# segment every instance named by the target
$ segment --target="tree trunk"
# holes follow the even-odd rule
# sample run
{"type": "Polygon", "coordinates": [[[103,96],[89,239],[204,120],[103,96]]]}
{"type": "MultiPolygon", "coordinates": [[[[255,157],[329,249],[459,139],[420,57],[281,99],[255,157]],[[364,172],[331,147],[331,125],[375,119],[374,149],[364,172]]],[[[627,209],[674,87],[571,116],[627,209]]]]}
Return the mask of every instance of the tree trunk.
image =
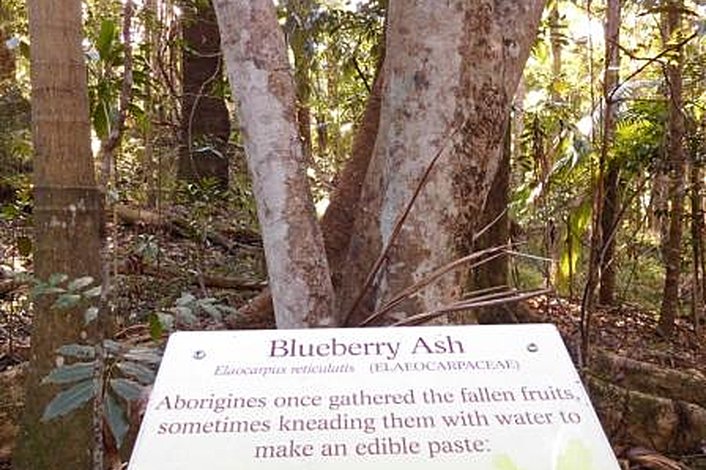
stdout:
{"type": "Polygon", "coordinates": [[[195,1],[185,5],[181,22],[184,45],[182,51],[182,65],[183,85],[181,127],[181,146],[179,158],[178,175],[180,179],[190,182],[198,182],[207,178],[214,179],[225,189],[228,185],[228,164],[227,145],[230,134],[230,126],[229,113],[220,90],[223,78],[219,31],[214,11],[210,1],[195,1]]]}
{"type": "Polygon", "coordinates": [[[599,214],[601,227],[600,262],[600,277],[599,300],[601,304],[612,305],[614,301],[616,274],[615,263],[613,262],[617,227],[619,192],[619,168],[616,162],[611,160],[610,153],[615,138],[617,111],[617,103],[613,95],[615,90],[619,83],[620,54],[619,53],[621,14],[621,0],[608,0],[606,15],[605,40],[606,44],[605,57],[604,85],[603,90],[604,106],[603,133],[601,157],[607,171],[603,180],[603,191],[604,201],[601,214],[599,214]]]}
{"type": "MultiPolygon", "coordinates": [[[[508,112],[508,124],[506,130],[502,158],[489,192],[479,226],[481,229],[488,227],[486,231],[474,243],[475,252],[509,243],[509,217],[507,213],[509,198],[511,143],[510,115],[508,112]]],[[[474,269],[470,286],[472,290],[481,290],[490,288],[507,286],[509,281],[509,261],[508,256],[504,254],[474,269]]],[[[481,308],[478,312],[478,322],[482,324],[517,323],[518,318],[504,305],[481,308]]]]}
{"type": "Polygon", "coordinates": [[[278,328],[333,326],[337,323],[333,315],[334,295],[320,229],[317,222],[305,172],[303,155],[296,119],[295,93],[282,32],[279,26],[274,6],[269,0],[216,0],[214,4],[222,37],[224,56],[233,93],[238,102],[238,114],[256,198],[276,319],[278,328]]]}
{"type": "MultiPolygon", "coordinates": [[[[668,337],[671,335],[679,308],[679,283],[681,268],[682,219],[684,202],[685,155],[684,150],[684,120],[682,112],[682,73],[683,59],[681,51],[677,51],[677,57],[665,66],[665,77],[667,82],[668,116],[668,140],[666,157],[669,161],[668,169],[670,177],[669,186],[669,197],[671,208],[669,216],[669,226],[668,237],[664,246],[665,263],[666,271],[658,329],[660,333],[668,337]]],[[[682,0],[673,0],[668,2],[668,8],[663,14],[663,42],[668,45],[681,28],[682,0]]]]}
{"type": "Polygon", "coordinates": [[[698,149],[693,149],[690,153],[691,166],[690,171],[690,188],[691,218],[690,222],[691,234],[692,262],[692,294],[691,305],[694,328],[697,337],[701,335],[702,323],[704,319],[704,296],[703,285],[705,273],[703,272],[704,260],[704,215],[702,189],[703,188],[701,163],[698,157],[698,149]]]}
{"type": "MultiPolygon", "coordinates": [[[[394,0],[389,3],[386,60],[384,70],[384,86],[379,133],[361,197],[344,273],[346,285],[342,287],[340,309],[350,315],[349,322],[356,324],[385,303],[392,295],[413,284],[431,271],[467,253],[490,186],[501,158],[507,112],[535,35],[544,2],[539,0],[514,1],[438,2],[431,0],[410,2],[394,0]],[[432,170],[395,240],[392,236],[410,201],[422,182],[423,176],[438,155],[439,163],[432,170]],[[391,247],[380,270],[371,276],[369,272],[389,242],[391,247]]],[[[466,276],[457,272],[448,275],[413,299],[399,306],[397,316],[427,311],[458,298],[466,276]]]]}
{"type": "Polygon", "coordinates": [[[286,28],[295,63],[294,78],[297,101],[297,121],[306,162],[313,158],[312,151],[311,120],[310,104],[311,86],[309,76],[313,60],[313,46],[306,42],[312,40],[309,28],[312,13],[315,6],[311,0],[286,0],[287,16],[286,28]]]}
{"type": "MultiPolygon", "coordinates": [[[[89,275],[98,280],[100,269],[100,200],[96,186],[91,150],[88,99],[81,26],[81,2],[77,0],[58,2],[51,0],[30,0],[28,4],[31,42],[31,64],[33,135],[35,154],[35,208],[34,212],[35,234],[34,273],[37,279],[45,280],[53,273],[64,273],[73,278],[89,275]]],[[[14,468],[22,470],[51,469],[88,469],[91,464],[91,452],[93,440],[90,407],[48,423],[40,422],[45,407],[57,392],[58,387],[41,384],[41,380],[55,365],[55,350],[61,345],[78,341],[80,337],[79,326],[83,324],[83,309],[62,310],[50,309],[50,299],[40,300],[35,305],[33,324],[31,357],[26,380],[26,403],[14,468]]]]}

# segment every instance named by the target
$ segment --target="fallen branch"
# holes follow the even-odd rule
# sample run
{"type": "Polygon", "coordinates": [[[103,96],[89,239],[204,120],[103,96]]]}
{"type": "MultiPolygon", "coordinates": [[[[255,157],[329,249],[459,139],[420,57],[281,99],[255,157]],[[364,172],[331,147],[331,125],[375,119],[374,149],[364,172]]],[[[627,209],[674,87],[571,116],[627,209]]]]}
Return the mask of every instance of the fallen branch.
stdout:
{"type": "Polygon", "coordinates": [[[259,282],[245,281],[241,279],[223,276],[194,273],[188,273],[181,270],[165,266],[157,267],[142,264],[136,267],[130,265],[130,263],[125,263],[118,267],[118,273],[123,275],[140,274],[160,278],[170,278],[189,277],[191,283],[198,284],[202,284],[206,287],[244,291],[257,290],[261,290],[268,285],[263,282],[259,282]]]}
{"type": "Polygon", "coordinates": [[[590,392],[594,406],[600,418],[607,435],[612,443],[630,443],[630,445],[647,447],[662,453],[675,454],[684,454],[697,450],[706,438],[706,409],[694,404],[634,391],[615,385],[589,374],[585,378],[585,383],[590,392]]]}
{"type": "Polygon", "coordinates": [[[649,394],[696,404],[706,409],[706,378],[697,372],[689,373],[665,368],[649,363],[627,358],[604,350],[596,350],[592,355],[591,368],[592,374],[607,379],[616,385],[649,394]]]}
{"type": "MultiPolygon", "coordinates": [[[[142,209],[133,208],[123,205],[115,205],[114,210],[118,218],[124,223],[132,225],[145,225],[163,229],[184,238],[197,239],[204,235],[198,233],[187,220],[171,215],[165,215],[142,209]]],[[[213,230],[206,230],[205,237],[208,241],[231,252],[237,249],[252,249],[261,245],[261,239],[258,233],[244,229],[238,229],[231,238],[213,230]]]]}

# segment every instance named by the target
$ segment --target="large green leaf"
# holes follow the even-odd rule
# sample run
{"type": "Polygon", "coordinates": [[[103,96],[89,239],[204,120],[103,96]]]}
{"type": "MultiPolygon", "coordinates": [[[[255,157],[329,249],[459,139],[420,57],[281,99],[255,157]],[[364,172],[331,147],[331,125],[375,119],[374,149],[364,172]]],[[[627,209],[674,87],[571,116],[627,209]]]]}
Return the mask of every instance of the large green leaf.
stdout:
{"type": "Polygon", "coordinates": [[[60,384],[71,383],[87,379],[93,376],[95,365],[95,361],[90,362],[81,362],[53,369],[42,381],[42,383],[51,383],[60,384]]]}
{"type": "Polygon", "coordinates": [[[61,310],[71,308],[75,306],[80,302],[81,298],[80,294],[73,294],[67,293],[65,294],[61,294],[52,305],[52,308],[61,310]]]}
{"type": "Polygon", "coordinates": [[[500,454],[494,458],[493,463],[493,470],[521,470],[507,454],[500,454]]]}
{"type": "Polygon", "coordinates": [[[101,59],[105,61],[109,60],[115,43],[117,38],[117,25],[115,21],[111,19],[106,19],[102,21],[98,37],[96,43],[96,49],[99,53],[101,59]]]}
{"type": "Polygon", "coordinates": [[[72,280],[67,286],[68,290],[74,292],[78,291],[94,283],[94,278],[90,276],[85,276],[72,280]]]}
{"type": "Polygon", "coordinates": [[[135,379],[144,384],[148,385],[153,383],[155,378],[155,372],[147,367],[138,363],[130,361],[122,361],[117,364],[118,368],[127,376],[135,379]]]}
{"type": "Polygon", "coordinates": [[[144,390],[144,387],[137,383],[128,379],[117,378],[117,379],[110,379],[110,386],[117,395],[129,402],[137,400],[141,398],[144,390]]]}
{"type": "Polygon", "coordinates": [[[123,355],[124,358],[138,362],[146,363],[151,364],[160,364],[162,357],[158,350],[151,348],[133,348],[123,355]]]}
{"type": "Polygon", "coordinates": [[[105,405],[106,418],[110,431],[114,438],[118,449],[122,447],[123,440],[129,428],[129,425],[125,417],[125,414],[119,403],[115,400],[111,394],[108,394],[105,405]]]}
{"type": "Polygon", "coordinates": [[[95,358],[95,348],[92,346],[76,344],[67,344],[69,345],[64,345],[57,349],[57,353],[61,355],[66,356],[72,357],[80,359],[91,359],[95,358]]]}
{"type": "Polygon", "coordinates": [[[558,470],[593,470],[591,453],[581,441],[574,439],[568,443],[559,456],[555,468],[558,470]]]}
{"type": "Polygon", "coordinates": [[[42,417],[42,421],[48,421],[67,414],[77,409],[94,397],[97,389],[97,384],[95,380],[86,380],[75,385],[71,388],[58,394],[47,406],[42,417]]]}

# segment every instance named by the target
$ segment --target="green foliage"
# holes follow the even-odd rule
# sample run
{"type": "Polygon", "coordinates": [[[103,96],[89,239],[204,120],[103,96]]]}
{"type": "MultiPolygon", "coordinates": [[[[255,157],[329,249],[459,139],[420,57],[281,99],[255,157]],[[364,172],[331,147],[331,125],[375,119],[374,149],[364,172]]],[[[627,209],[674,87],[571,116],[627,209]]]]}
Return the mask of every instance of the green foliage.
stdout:
{"type": "Polygon", "coordinates": [[[70,280],[66,274],[54,273],[47,281],[35,280],[31,295],[36,299],[48,295],[54,295],[54,300],[51,308],[62,310],[69,309],[83,304],[86,308],[85,315],[86,325],[96,318],[97,314],[96,307],[88,305],[92,300],[101,295],[102,289],[100,285],[94,285],[94,279],[90,276],[86,276],[70,280]]]}
{"type": "MultiPolygon", "coordinates": [[[[126,346],[111,340],[104,340],[93,344],[65,344],[56,350],[62,358],[60,364],[44,377],[42,383],[69,386],[64,390],[59,392],[46,407],[42,419],[48,421],[67,415],[94,399],[102,400],[103,420],[120,447],[129,428],[125,411],[130,402],[144,398],[146,387],[152,384],[155,378],[155,368],[160,364],[161,354],[158,349],[126,346]],[[66,357],[76,361],[65,365],[66,357]]],[[[73,308],[84,302],[94,299],[102,294],[100,286],[94,286],[94,278],[87,276],[71,279],[67,275],[58,273],[53,275],[45,282],[36,281],[33,290],[33,297],[55,296],[51,309],[61,310],[73,308]]],[[[92,323],[97,317],[100,309],[91,305],[87,310],[86,323],[92,323]]]]}

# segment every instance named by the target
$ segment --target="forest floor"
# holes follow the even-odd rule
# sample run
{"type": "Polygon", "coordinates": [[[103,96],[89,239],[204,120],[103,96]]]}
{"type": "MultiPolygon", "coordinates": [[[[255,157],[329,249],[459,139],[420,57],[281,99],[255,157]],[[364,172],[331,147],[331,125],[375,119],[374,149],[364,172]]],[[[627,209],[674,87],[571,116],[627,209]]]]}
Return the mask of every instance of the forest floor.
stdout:
{"type": "MultiPolygon", "coordinates": [[[[121,337],[149,341],[149,329],[146,325],[149,314],[156,311],[170,311],[184,291],[199,297],[213,297],[221,304],[238,308],[257,292],[264,280],[264,263],[261,249],[255,237],[240,240],[227,249],[209,240],[207,228],[200,231],[197,227],[188,238],[168,227],[145,223],[122,223],[115,218],[109,228],[109,260],[115,274],[115,310],[121,321],[121,337]],[[217,280],[226,280],[229,288],[213,287],[208,284],[218,285],[217,280]]],[[[695,334],[688,318],[678,318],[673,336],[667,340],[656,334],[656,314],[633,304],[615,307],[599,307],[592,317],[592,346],[667,368],[706,376],[706,345],[695,334]]],[[[31,325],[31,315],[28,309],[29,286],[25,284],[9,288],[10,272],[31,271],[30,259],[19,253],[27,248],[28,229],[21,224],[0,220],[0,338],[0,375],[28,359],[31,325]]],[[[577,350],[579,338],[580,308],[575,301],[557,297],[545,296],[528,302],[534,317],[541,321],[556,324],[570,349],[577,350]]],[[[217,228],[220,235],[235,240],[242,237],[242,226],[236,230],[225,224],[217,228]]],[[[195,328],[222,328],[221,324],[203,315],[195,328]]],[[[274,328],[274,319],[264,319],[251,326],[260,328],[274,328]]],[[[0,470],[9,468],[8,455],[3,455],[0,441],[0,470]]],[[[669,468],[634,466],[630,468],[669,468]]]]}

